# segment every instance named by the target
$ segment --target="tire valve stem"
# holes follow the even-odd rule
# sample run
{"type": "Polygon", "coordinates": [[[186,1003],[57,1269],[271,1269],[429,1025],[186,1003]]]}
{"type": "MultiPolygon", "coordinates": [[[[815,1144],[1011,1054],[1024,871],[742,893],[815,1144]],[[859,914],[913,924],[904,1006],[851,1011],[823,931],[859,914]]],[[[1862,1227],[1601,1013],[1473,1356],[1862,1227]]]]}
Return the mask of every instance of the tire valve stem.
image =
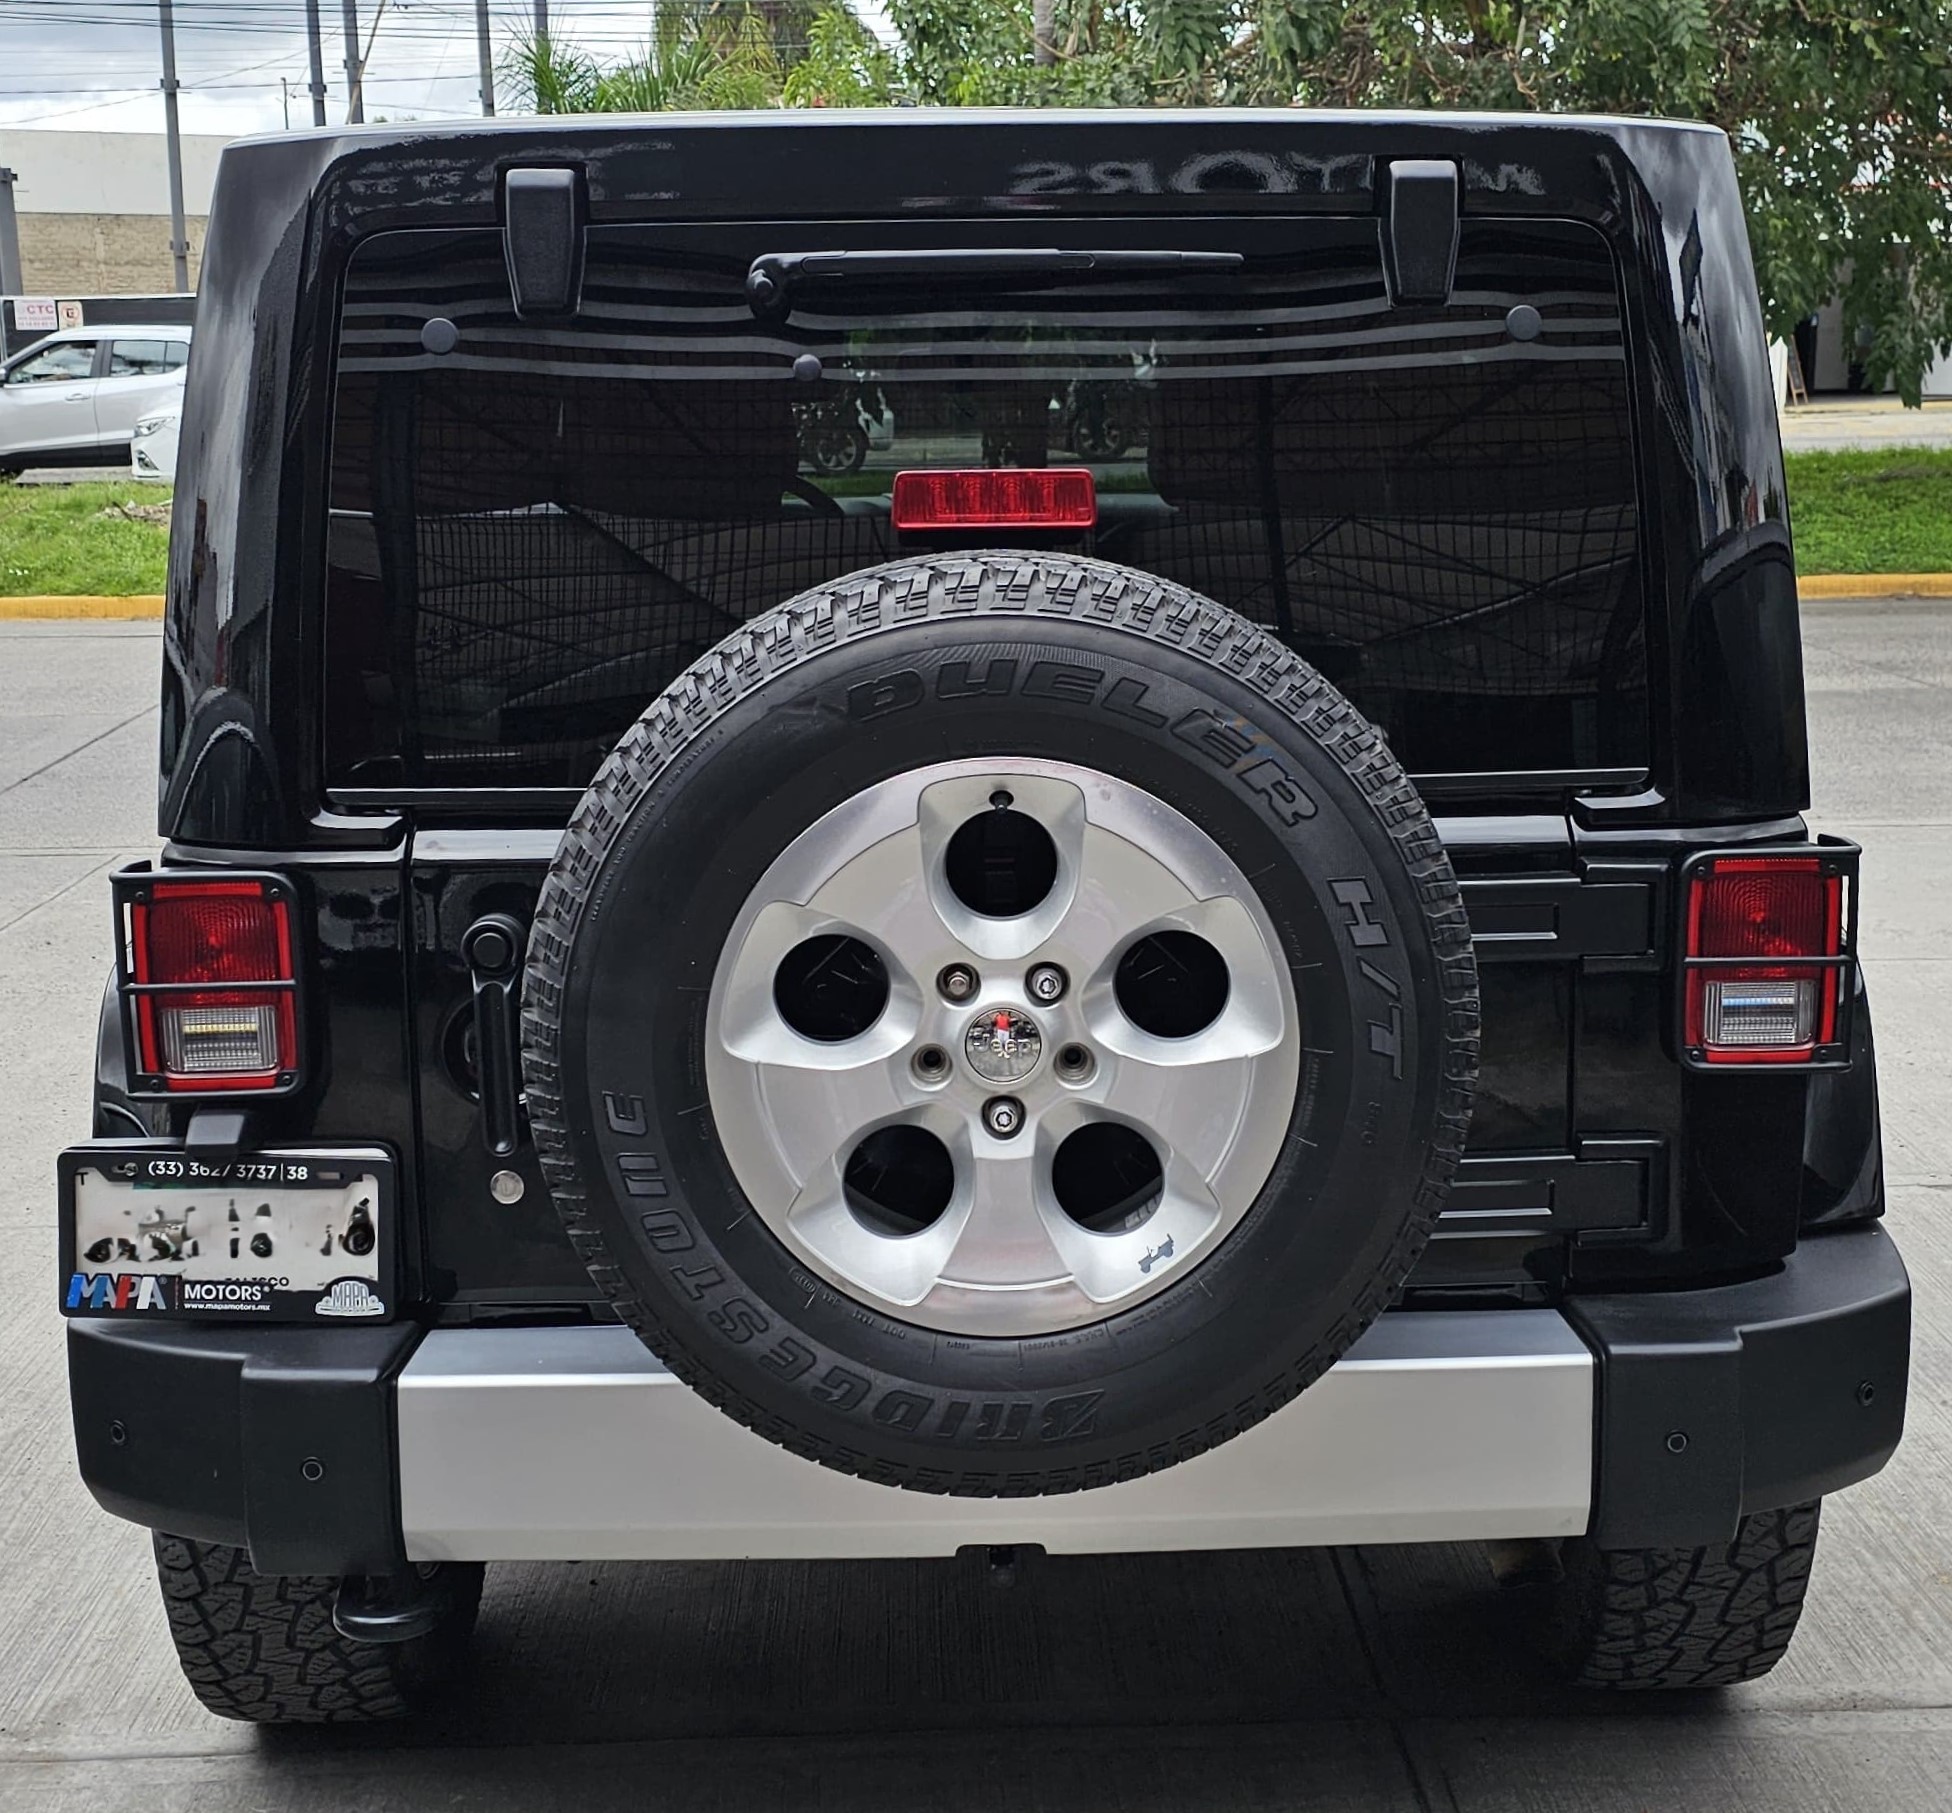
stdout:
{"type": "Polygon", "coordinates": [[[1014,1098],[1001,1096],[990,1099],[983,1107],[982,1116],[985,1127],[994,1138],[1007,1139],[1019,1132],[1024,1124],[1024,1113],[1021,1103],[1014,1098]]]}

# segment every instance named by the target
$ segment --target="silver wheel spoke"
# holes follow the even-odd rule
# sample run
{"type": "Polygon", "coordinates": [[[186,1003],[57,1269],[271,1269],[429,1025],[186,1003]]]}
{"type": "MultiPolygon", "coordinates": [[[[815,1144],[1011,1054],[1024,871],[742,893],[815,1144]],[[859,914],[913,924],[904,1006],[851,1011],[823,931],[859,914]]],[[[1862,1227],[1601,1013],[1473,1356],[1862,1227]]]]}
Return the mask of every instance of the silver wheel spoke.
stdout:
{"type": "Polygon", "coordinates": [[[1027,958],[1065,918],[1077,890],[1087,829],[1085,796],[1075,782],[1031,774],[1005,775],[990,773],[937,782],[922,791],[918,803],[921,858],[930,893],[942,922],[965,948],[979,959],[1009,961],[1027,958]],[[1029,911],[1014,918],[991,918],[973,910],[955,895],[944,868],[950,838],[968,821],[994,809],[992,802],[999,794],[1008,796],[1014,809],[1035,820],[1050,837],[1057,856],[1056,878],[1047,895],[1029,911]]]}
{"type": "Polygon", "coordinates": [[[1165,930],[1189,931],[1215,947],[1225,961],[1230,982],[1225,1003],[1211,1025],[1185,1038],[1158,1038],[1134,1024],[1118,1006],[1109,972],[1095,978],[1086,1010],[1093,1036],[1111,1051],[1162,1066],[1199,1066],[1273,1051],[1288,1034],[1292,1014],[1285,1008],[1286,976],[1252,916],[1237,898],[1223,895],[1190,904],[1143,925],[1141,934],[1165,930]]]}
{"type": "Polygon", "coordinates": [[[1013,1140],[1007,1148],[984,1152],[977,1146],[970,1211],[941,1269],[942,1283],[953,1287],[988,1290],[1060,1285],[1069,1277],[1070,1267],[1058,1244],[1037,1154],[1028,1140],[1013,1140]]]}
{"type": "Polygon", "coordinates": [[[838,1269],[898,1306],[909,1307],[922,1302],[936,1286],[971,1212],[971,1192],[963,1181],[969,1174],[967,1163],[958,1163],[959,1185],[948,1207],[933,1224],[911,1235],[895,1236],[867,1225],[847,1202],[843,1181],[844,1151],[810,1176],[786,1210],[785,1227],[810,1249],[822,1253],[838,1269]]]}
{"type": "Polygon", "coordinates": [[[1242,1131],[1252,1078],[1252,1059],[1226,1058],[1199,1065],[1158,1064],[1130,1055],[1118,1057],[1103,1094],[1121,1118],[1145,1131],[1165,1162],[1175,1160],[1202,1179],[1212,1177],[1226,1162],[1242,1131]]]}
{"type": "Polygon", "coordinates": [[[872,1129],[908,1115],[915,1093],[902,1087],[900,1070],[875,1059],[847,1065],[835,1063],[767,1064],[760,1068],[759,1086],[773,1151],[796,1191],[828,1168],[837,1171],[861,1139],[872,1129]]]}
{"type": "Polygon", "coordinates": [[[1082,843],[1082,870],[1075,896],[1052,935],[1049,948],[1081,981],[1098,976],[1141,928],[1177,921],[1184,915],[1198,911],[1200,902],[1181,877],[1147,850],[1096,825],[1087,826],[1082,843]]]}
{"type": "Polygon", "coordinates": [[[825,1070],[850,1069],[882,1060],[906,1047],[920,1018],[920,992],[905,975],[891,968],[889,1001],[877,1021],[857,1037],[829,1044],[800,1035],[782,1017],[775,1000],[775,980],[781,961],[798,945],[815,936],[856,933],[858,928],[808,907],[777,900],[761,909],[735,950],[731,950],[718,987],[717,1041],[726,1053],[751,1065],[781,1064],[825,1070]]]}
{"type": "Polygon", "coordinates": [[[942,966],[967,955],[940,915],[925,878],[926,848],[919,828],[912,825],[880,840],[846,862],[811,895],[808,904],[815,912],[863,932],[922,990],[942,966]]]}

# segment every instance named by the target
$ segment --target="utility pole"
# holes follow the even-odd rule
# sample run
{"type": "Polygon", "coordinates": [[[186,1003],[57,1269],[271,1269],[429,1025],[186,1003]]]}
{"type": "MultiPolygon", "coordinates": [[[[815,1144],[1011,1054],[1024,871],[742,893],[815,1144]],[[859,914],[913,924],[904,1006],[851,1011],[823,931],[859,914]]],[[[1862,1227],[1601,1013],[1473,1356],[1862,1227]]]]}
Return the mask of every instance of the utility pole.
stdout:
{"type": "Polygon", "coordinates": [[[0,295],[22,293],[24,281],[14,200],[15,171],[0,165],[0,295]]]}
{"type": "Polygon", "coordinates": [[[283,112],[283,127],[285,131],[290,131],[289,82],[288,78],[280,75],[281,101],[283,112]]]}
{"type": "Polygon", "coordinates": [[[357,10],[357,0],[343,0],[343,13],[345,32],[345,62],[348,90],[348,104],[347,123],[352,124],[363,123],[362,71],[357,10]]]}
{"type": "Polygon", "coordinates": [[[184,206],[181,150],[173,21],[173,0],[158,0],[162,51],[162,89],[165,101],[167,152],[172,228],[171,250],[173,259],[175,292],[182,294],[190,292],[188,264],[189,247],[184,206]]]}
{"type": "Polygon", "coordinates": [[[538,44],[545,42],[549,36],[549,17],[548,0],[534,0],[533,6],[534,36],[538,44]]]}
{"type": "Polygon", "coordinates": [[[306,0],[306,25],[308,37],[309,67],[309,91],[312,101],[313,123],[315,127],[322,127],[327,123],[326,106],[327,89],[324,81],[319,0],[306,0]]]}
{"type": "Polygon", "coordinates": [[[480,98],[484,117],[493,117],[496,112],[488,0],[475,0],[480,78],[480,98]]]}

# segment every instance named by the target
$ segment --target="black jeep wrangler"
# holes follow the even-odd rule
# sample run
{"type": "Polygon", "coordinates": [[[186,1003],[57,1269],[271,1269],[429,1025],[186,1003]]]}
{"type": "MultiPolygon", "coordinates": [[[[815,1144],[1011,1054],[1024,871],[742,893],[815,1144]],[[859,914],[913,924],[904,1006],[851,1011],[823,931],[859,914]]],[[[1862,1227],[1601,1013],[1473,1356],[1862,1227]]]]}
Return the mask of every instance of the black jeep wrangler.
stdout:
{"type": "Polygon", "coordinates": [[[160,860],[118,874],[92,1141],[63,1156],[61,1276],[80,1467],[104,1507],[151,1528],[183,1667],[213,1712],[269,1722],[398,1714],[459,1660],[489,1561],[1134,1550],[1530,1539],[1551,1651],[1572,1679],[1622,1687],[1720,1686],[1770,1669],[1795,1628],[1824,1496],[1877,1470],[1902,1429],[1910,1297],[1883,1209],[1872,1029],[1854,949],[1857,849],[1810,832],[1795,580],[1762,325],[1727,143],[1697,125],[1486,116],[893,113],[541,121],[264,139],[224,155],[191,364],[164,645],[160,860]]]}

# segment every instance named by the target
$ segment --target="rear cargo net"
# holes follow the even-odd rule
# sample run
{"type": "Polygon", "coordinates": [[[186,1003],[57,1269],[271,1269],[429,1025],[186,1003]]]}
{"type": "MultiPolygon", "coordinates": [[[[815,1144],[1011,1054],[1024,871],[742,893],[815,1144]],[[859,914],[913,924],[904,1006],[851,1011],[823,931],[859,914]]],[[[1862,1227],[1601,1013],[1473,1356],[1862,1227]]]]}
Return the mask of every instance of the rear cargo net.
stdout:
{"type": "Polygon", "coordinates": [[[702,651],[779,600],[903,554],[954,544],[893,529],[889,496],[898,470],[1089,464],[1099,493],[1096,527],[1023,542],[1094,555],[1186,584],[1268,627],[1338,682],[1417,773],[1633,769],[1645,756],[1646,683],[1631,437],[1617,299],[1603,241],[1570,224],[1466,222],[1450,307],[1390,308],[1369,223],[1314,223],[1317,246],[1249,258],[1244,274],[1014,286],[963,295],[835,285],[783,321],[756,321],[739,288],[750,255],[783,233],[763,228],[593,231],[583,314],[563,328],[514,322],[494,240],[461,233],[384,235],[353,262],[342,339],[329,541],[329,776],[343,789],[580,785],[644,704],[702,651]],[[435,314],[460,328],[452,355],[425,352],[420,329],[435,314]],[[1543,330],[1526,339],[1506,322],[1516,309],[1536,309],[1543,330]]]}

